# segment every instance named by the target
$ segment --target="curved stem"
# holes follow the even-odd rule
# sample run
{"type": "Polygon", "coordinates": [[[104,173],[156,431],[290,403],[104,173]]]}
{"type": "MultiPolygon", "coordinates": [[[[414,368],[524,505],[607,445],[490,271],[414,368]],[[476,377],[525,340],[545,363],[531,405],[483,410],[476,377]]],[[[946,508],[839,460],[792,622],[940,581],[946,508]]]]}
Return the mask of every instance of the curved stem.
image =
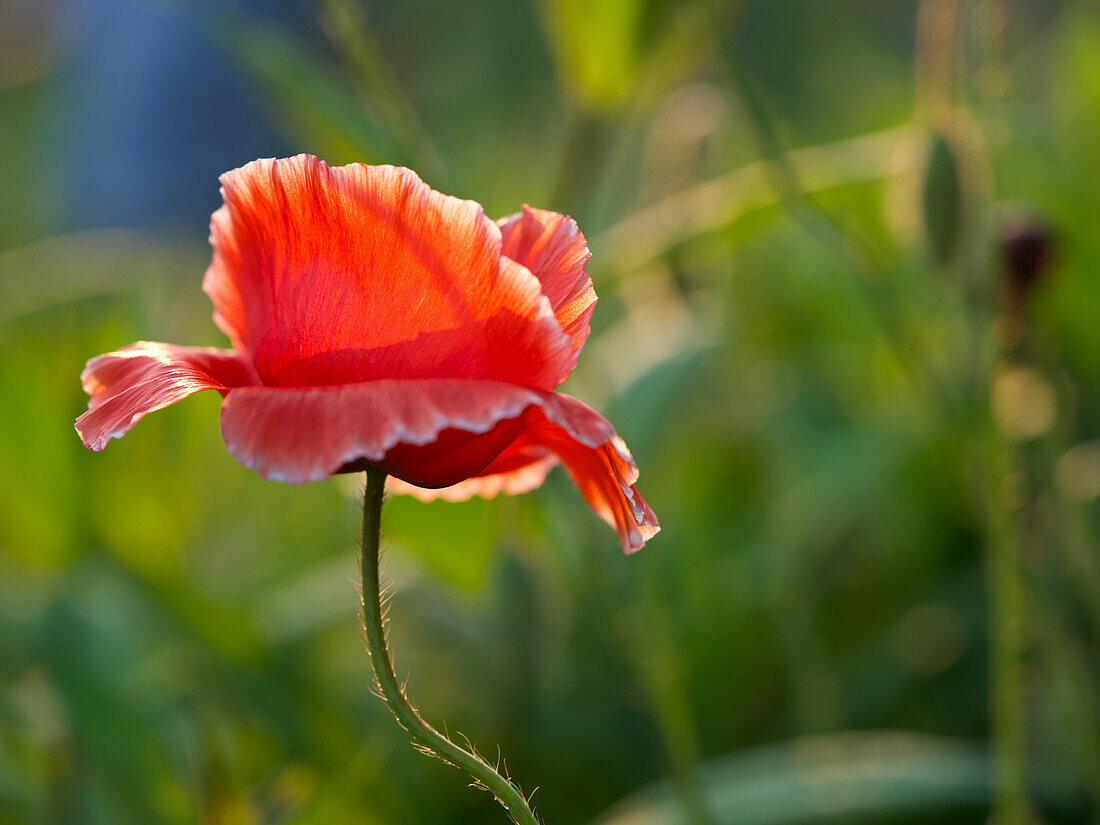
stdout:
{"type": "Polygon", "coordinates": [[[370,467],[366,472],[366,481],[364,493],[361,565],[363,618],[371,662],[380,694],[416,748],[462,770],[472,778],[475,786],[488,790],[508,812],[517,825],[538,825],[538,821],[520,790],[508,779],[476,753],[472,746],[468,749],[459,746],[422,719],[406,696],[403,684],[398,681],[388,648],[379,571],[379,537],[381,512],[386,474],[370,467]]]}

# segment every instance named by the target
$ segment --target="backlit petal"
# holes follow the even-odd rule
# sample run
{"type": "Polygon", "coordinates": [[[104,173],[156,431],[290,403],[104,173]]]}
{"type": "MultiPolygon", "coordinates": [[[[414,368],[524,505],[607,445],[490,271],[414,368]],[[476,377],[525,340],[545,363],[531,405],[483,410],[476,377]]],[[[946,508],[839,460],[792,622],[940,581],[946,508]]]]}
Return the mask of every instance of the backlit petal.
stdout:
{"type": "Polygon", "coordinates": [[[397,378],[458,378],[499,380],[550,390],[574,359],[573,344],[559,323],[538,279],[523,265],[501,255],[501,232],[476,203],[432,191],[412,170],[388,166],[330,167],[310,155],[290,159],[256,161],[222,176],[224,206],[212,217],[211,236],[215,256],[203,284],[215,305],[215,318],[237,347],[248,351],[264,384],[274,386],[331,385],[397,378]]]}
{"type": "Polygon", "coordinates": [[[247,362],[232,350],[178,346],[151,342],[139,342],[120,350],[91,359],[81,377],[84,389],[90,395],[88,411],[78,418],[75,426],[85,445],[94,450],[102,450],[111,438],[120,438],[147,413],[160,409],[199,391],[212,389],[224,392],[233,387],[255,383],[255,376],[247,362]]]}
{"type": "Polygon", "coordinates": [[[544,459],[550,453],[560,459],[592,508],[618,531],[624,550],[634,552],[659,529],[654,514],[634,487],[638,470],[608,421],[572,397],[498,382],[444,380],[384,381],[329,387],[287,388],[247,387],[230,391],[222,408],[222,429],[228,448],[238,460],[269,478],[296,484],[321,479],[363,461],[418,487],[449,487],[486,471],[511,445],[544,459]]]}
{"type": "MultiPolygon", "coordinates": [[[[528,492],[540,486],[551,469],[559,463],[563,465],[592,508],[609,524],[618,531],[625,552],[634,552],[660,530],[655,515],[633,485],[637,478],[637,470],[624,443],[614,435],[601,449],[595,450],[570,438],[568,430],[543,417],[537,420],[480,474],[450,487],[439,489],[422,488],[400,481],[390,480],[389,485],[393,492],[412,495],[423,501],[440,499],[452,502],[463,501],[475,495],[489,498],[499,494],[516,495],[528,492]]],[[[596,415],[586,408],[587,414],[596,415]]]]}
{"type": "MultiPolygon", "coordinates": [[[[624,442],[612,431],[607,441],[595,448],[574,437],[570,426],[560,420],[553,420],[548,416],[524,434],[523,439],[548,447],[556,453],[566,471],[592,509],[618,533],[624,552],[629,553],[637,551],[660,530],[656,515],[634,486],[638,476],[638,470],[624,442]]],[[[578,416],[589,416],[604,422],[599,415],[571,397],[558,395],[559,398],[569,398],[576,406],[567,420],[575,423],[578,416]]]]}
{"type": "Polygon", "coordinates": [[[488,499],[502,494],[511,496],[524,494],[541,486],[549,472],[560,463],[559,458],[548,449],[539,445],[524,444],[522,435],[479,474],[451,486],[440,488],[422,488],[390,476],[386,484],[393,493],[411,495],[422,501],[444,500],[450,502],[460,502],[476,496],[488,499]]]}
{"type": "Polygon", "coordinates": [[[585,239],[573,218],[550,211],[537,209],[525,205],[521,213],[498,221],[502,234],[502,253],[526,267],[538,278],[561,326],[572,342],[572,356],[567,369],[558,382],[563,381],[576,365],[578,356],[589,334],[591,318],[597,299],[592,282],[584,267],[591,256],[585,239]]]}

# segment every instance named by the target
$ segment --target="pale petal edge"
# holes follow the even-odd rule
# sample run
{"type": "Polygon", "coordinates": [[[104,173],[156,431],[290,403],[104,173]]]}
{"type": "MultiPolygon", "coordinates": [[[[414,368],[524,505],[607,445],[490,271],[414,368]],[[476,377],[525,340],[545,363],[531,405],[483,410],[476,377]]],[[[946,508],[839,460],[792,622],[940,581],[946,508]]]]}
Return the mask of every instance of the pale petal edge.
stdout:
{"type": "Polygon", "coordinates": [[[190,347],[143,341],[89,360],[81,376],[83,388],[89,395],[88,410],[76,419],[75,428],[85,446],[99,452],[113,439],[120,438],[148,413],[159,410],[202,390],[217,390],[223,394],[233,387],[253,383],[256,379],[249,363],[235,351],[214,348],[190,347]]]}

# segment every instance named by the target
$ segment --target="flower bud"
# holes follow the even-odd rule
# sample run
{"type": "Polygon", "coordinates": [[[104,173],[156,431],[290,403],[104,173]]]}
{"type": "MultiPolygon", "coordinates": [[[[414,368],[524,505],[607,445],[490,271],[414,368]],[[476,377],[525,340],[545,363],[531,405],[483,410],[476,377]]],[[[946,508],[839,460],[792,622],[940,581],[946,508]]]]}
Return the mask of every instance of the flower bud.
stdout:
{"type": "Polygon", "coordinates": [[[1010,305],[1019,306],[1024,303],[1036,284],[1045,276],[1053,259],[1053,236],[1049,229],[1039,221],[1029,217],[1017,217],[1006,222],[1001,232],[1000,246],[1005,284],[1010,305]]]}
{"type": "Polygon", "coordinates": [[[923,182],[922,203],[923,219],[928,245],[934,261],[941,265],[950,262],[954,255],[958,241],[962,216],[962,192],[958,162],[950,145],[944,135],[937,135],[932,146],[923,182]]]}
{"type": "Polygon", "coordinates": [[[1030,299],[1037,284],[1045,278],[1054,258],[1054,241],[1052,233],[1043,223],[1027,215],[1019,215],[1003,221],[999,241],[1004,313],[1000,322],[1002,345],[1010,349],[1023,345],[1028,336],[1030,299]]]}

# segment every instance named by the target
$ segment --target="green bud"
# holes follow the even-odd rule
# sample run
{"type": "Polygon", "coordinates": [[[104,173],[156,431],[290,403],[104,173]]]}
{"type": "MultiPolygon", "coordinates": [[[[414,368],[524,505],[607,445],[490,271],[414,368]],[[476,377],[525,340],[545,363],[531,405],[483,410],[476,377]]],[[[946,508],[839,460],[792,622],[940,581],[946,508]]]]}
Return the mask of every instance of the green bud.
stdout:
{"type": "Polygon", "coordinates": [[[953,258],[960,234],[962,193],[957,159],[947,139],[941,134],[935,137],[925,173],[922,196],[923,221],[927,240],[933,259],[939,264],[946,264],[953,258]]]}

